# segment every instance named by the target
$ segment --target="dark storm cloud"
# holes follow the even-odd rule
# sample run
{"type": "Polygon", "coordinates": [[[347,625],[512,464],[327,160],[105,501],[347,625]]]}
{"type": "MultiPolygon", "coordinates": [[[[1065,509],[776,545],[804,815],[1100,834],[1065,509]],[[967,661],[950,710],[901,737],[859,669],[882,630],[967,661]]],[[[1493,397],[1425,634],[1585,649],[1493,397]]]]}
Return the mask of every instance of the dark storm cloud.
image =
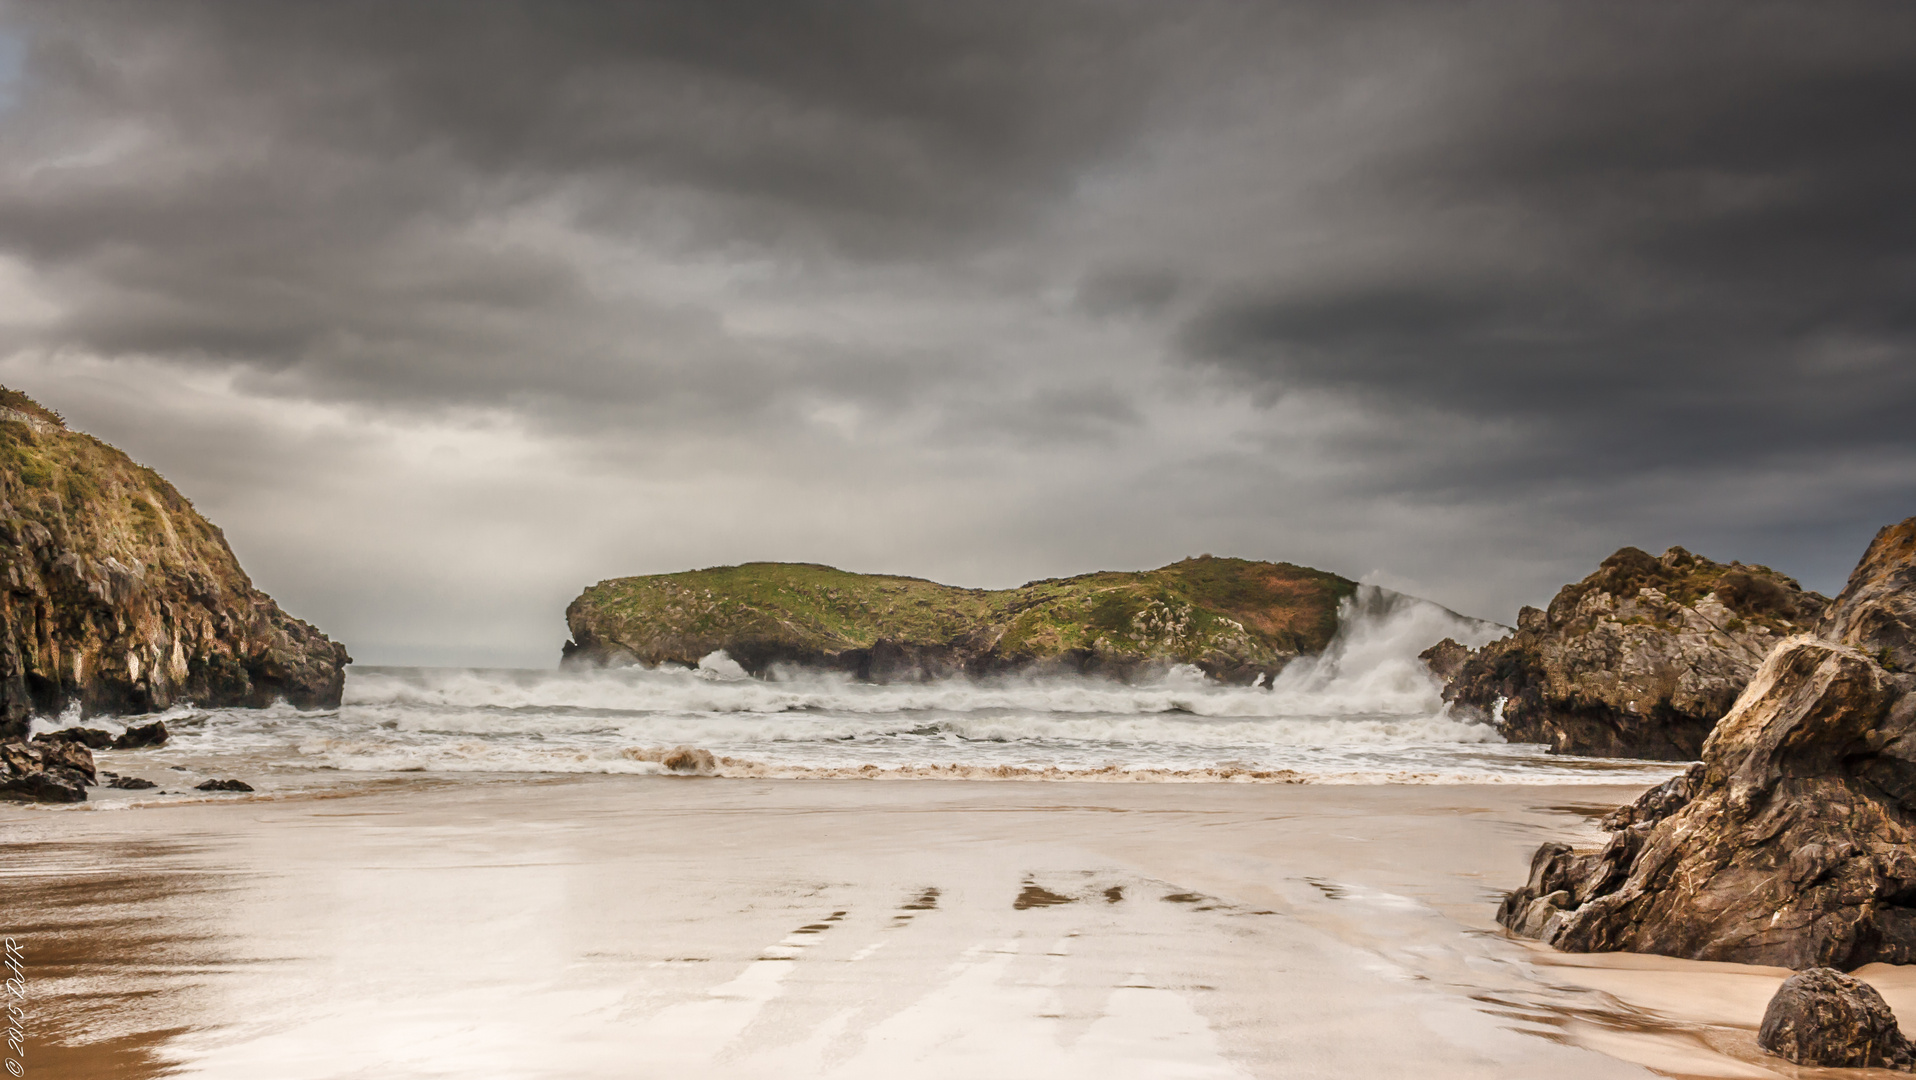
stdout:
{"type": "Polygon", "coordinates": [[[796,259],[815,268],[947,257],[1000,239],[1068,189],[1078,167],[1126,139],[1153,85],[1149,9],[1131,5],[390,3],[138,5],[77,2],[13,7],[8,26],[23,44],[23,91],[2,136],[17,167],[0,175],[0,246],[28,260],[67,312],[37,340],[65,347],[243,365],[291,392],[395,401],[561,399],[586,412],[613,400],[659,404],[706,396],[710,410],[744,412],[799,366],[814,380],[871,387],[885,383],[857,353],[822,363],[803,343],[742,342],[695,302],[608,292],[551,240],[512,228],[528,219],[599,240],[688,257],[796,259]]]}
{"type": "Polygon", "coordinates": [[[1622,5],[1515,12],[1486,64],[1483,43],[1458,43],[1465,63],[1424,119],[1430,125],[1352,181],[1354,205],[1418,207],[1432,218],[1482,216],[1482,236],[1408,236],[1392,264],[1262,288],[1242,282],[1188,319],[1180,340],[1190,362],[1231,371],[1267,395],[1305,388],[1331,390],[1377,404],[1530,427],[1530,452],[1482,470],[1486,480],[1506,471],[1597,473],[1673,463],[1704,467],[1723,459],[1911,447],[1907,417],[1916,413],[1916,110],[1916,8],[1867,4],[1810,8],[1757,5],[1622,5]]]}

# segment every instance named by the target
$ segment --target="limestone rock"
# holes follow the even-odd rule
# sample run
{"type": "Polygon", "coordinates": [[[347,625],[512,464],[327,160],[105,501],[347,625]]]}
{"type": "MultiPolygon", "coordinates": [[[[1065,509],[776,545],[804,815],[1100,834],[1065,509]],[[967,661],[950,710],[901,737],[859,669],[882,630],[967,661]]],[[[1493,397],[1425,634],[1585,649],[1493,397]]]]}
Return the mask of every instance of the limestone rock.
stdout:
{"type": "Polygon", "coordinates": [[[1829,601],[1766,567],[1716,563],[1675,547],[1658,557],[1626,547],[1604,560],[1596,573],[1561,590],[1546,611],[1526,607],[1519,615],[1517,632],[1471,653],[1445,688],[1445,698],[1467,712],[1490,719],[1512,741],[1549,743],[1554,752],[1674,760],[1694,760],[1714,724],[1726,713],[1776,642],[1817,625],[1829,601]]]}
{"type": "MultiPolygon", "coordinates": [[[[1806,633],[1779,642],[1701,749],[1702,763],[1604,819],[1613,835],[1601,850],[1579,852],[1557,843],[1539,849],[1527,884],[1506,897],[1498,920],[1513,930],[1571,951],[1632,951],[1796,968],[1824,966],[1847,970],[1869,962],[1916,963],[1916,692],[1916,678],[1898,669],[1892,644],[1869,651],[1806,633]]],[[[1880,535],[1848,589],[1822,625],[1827,632],[1867,646],[1886,639],[1897,619],[1873,615],[1901,611],[1916,592],[1916,548],[1897,539],[1907,522],[1880,535]]]]}
{"type": "Polygon", "coordinates": [[[1916,672],[1916,516],[1880,530],[1818,631],[1824,637],[1862,649],[1894,672],[1916,672]]]}
{"type": "Polygon", "coordinates": [[[38,734],[32,737],[34,742],[75,742],[94,750],[111,748],[115,740],[111,733],[103,730],[81,727],[71,727],[38,734]]]}
{"type": "Polygon", "coordinates": [[[1447,637],[1417,655],[1423,661],[1434,676],[1445,683],[1453,679],[1472,655],[1471,649],[1452,638],[1447,637]]]}
{"type": "Polygon", "coordinates": [[[0,800],[60,802],[78,802],[86,800],[85,788],[97,779],[90,750],[83,743],[59,741],[46,743],[19,741],[0,742],[0,800]]]}
{"type": "Polygon", "coordinates": [[[1758,1035],[1759,1046],[1796,1064],[1829,1067],[1883,1068],[1909,1071],[1916,1062],[1916,1049],[1901,1031],[1890,1007],[1877,989],[1862,980],[1820,966],[1799,973],[1784,982],[1766,1009],[1758,1035]]]}
{"type": "Polygon", "coordinates": [[[693,667],[720,650],[748,674],[761,677],[780,664],[837,670],[874,682],[912,682],[964,674],[1072,672],[1132,679],[1187,663],[1223,680],[1245,684],[1268,679],[1299,655],[1321,652],[1334,637],[1347,603],[1389,603],[1394,595],[1321,571],[1295,565],[1203,556],[1145,572],[1102,572],[1029,583],[1016,589],[973,590],[907,577],[859,574],[811,564],[764,563],[606,580],[586,589],[566,610],[572,638],[563,651],[567,665],[679,664],[693,667]]]}
{"type": "Polygon", "coordinates": [[[96,438],[68,430],[59,417],[17,392],[0,387],[0,738],[25,737],[29,715],[56,715],[75,705],[83,715],[152,713],[185,701],[210,706],[265,706],[281,698],[300,708],[336,708],[349,656],[314,627],[288,615],[250,582],[219,531],[165,480],[96,438]]]}
{"type": "Polygon", "coordinates": [[[169,740],[169,733],[163,721],[154,721],[144,725],[129,726],[112,743],[113,749],[136,749],[162,746],[169,740]]]}

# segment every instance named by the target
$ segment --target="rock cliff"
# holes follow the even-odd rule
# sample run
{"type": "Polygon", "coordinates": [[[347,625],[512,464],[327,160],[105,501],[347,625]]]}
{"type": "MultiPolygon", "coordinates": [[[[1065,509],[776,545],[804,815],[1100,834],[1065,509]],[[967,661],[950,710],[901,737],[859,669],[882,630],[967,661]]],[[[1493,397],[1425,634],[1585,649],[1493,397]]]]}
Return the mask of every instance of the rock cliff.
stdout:
{"type": "Polygon", "coordinates": [[[347,651],[310,625],[288,615],[250,582],[219,531],[164,479],[98,439],[68,429],[60,417],[17,392],[0,388],[0,739],[22,737],[30,714],[54,715],[77,704],[82,715],[143,713],[186,702],[207,706],[264,706],[279,698],[306,709],[338,706],[347,651]]]}
{"type": "Polygon", "coordinates": [[[874,681],[913,681],[959,673],[982,674],[1022,670],[1059,670],[1127,677],[1173,664],[1191,664],[1227,681],[1248,682],[1273,674],[1299,654],[1322,651],[1337,630],[1339,603],[1356,592],[1355,581],[1295,565],[1203,556],[1147,572],[1102,572],[994,591],[962,589],[913,578],[857,574],[810,564],[758,563],[673,574],[614,579],[589,587],[566,611],[573,639],[563,650],[568,663],[694,664],[719,649],[756,676],[781,663],[847,671],[874,681]]]}
{"type": "Polygon", "coordinates": [[[1536,853],[1529,882],[1506,898],[1498,919],[1514,931],[1574,952],[1619,950],[1792,967],[1826,966],[1846,970],[1874,961],[1916,963],[1916,693],[1916,677],[1904,670],[1916,597],[1916,517],[1881,531],[1816,635],[1795,635],[1779,643],[1702,748],[1702,762],[1604,821],[1613,834],[1601,850],[1583,851],[1548,843],[1536,853]]]}
{"type": "Polygon", "coordinates": [[[1464,659],[1445,689],[1446,700],[1493,719],[1507,740],[1550,744],[1554,752],[1673,760],[1694,760],[1711,728],[1726,713],[1774,645],[1791,634],[1812,629],[1824,615],[1829,600],[1762,566],[1722,565],[1674,547],[1659,557],[1626,547],[1604,560],[1597,572],[1561,590],[1546,610],[1523,608],[1514,634],[1485,646],[1464,659]]]}

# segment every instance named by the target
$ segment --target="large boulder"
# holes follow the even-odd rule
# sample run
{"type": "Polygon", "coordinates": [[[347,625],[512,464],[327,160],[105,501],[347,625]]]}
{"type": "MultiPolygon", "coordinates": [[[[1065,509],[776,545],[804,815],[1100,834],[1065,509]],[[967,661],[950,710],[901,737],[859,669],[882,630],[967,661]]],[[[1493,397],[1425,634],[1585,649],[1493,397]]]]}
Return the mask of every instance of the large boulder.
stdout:
{"type": "Polygon", "coordinates": [[[1786,980],[1768,1005],[1759,1030],[1758,1043],[1764,1049],[1799,1065],[1910,1070],[1916,1062],[1916,1049],[1902,1033],[1892,1011],[1880,992],[1862,980],[1825,968],[1812,968],[1786,980]]]}
{"type": "Polygon", "coordinates": [[[1457,665],[1444,697],[1462,712],[1488,719],[1511,741],[1546,743],[1559,753],[1682,761],[1695,759],[1712,727],[1729,709],[1770,650],[1783,638],[1815,627],[1830,603],[1786,576],[1762,566],[1716,563],[1674,546],[1659,557],[1627,546],[1603,561],[1596,573],[1562,589],[1546,610],[1523,608],[1515,633],[1480,648],[1457,665]]]}
{"type": "Polygon", "coordinates": [[[91,751],[83,743],[63,741],[48,742],[0,741],[0,801],[81,802],[87,798],[85,788],[97,779],[91,751]]]}
{"type": "Polygon", "coordinates": [[[1862,569],[1824,626],[1850,642],[1796,634],[1776,646],[1702,748],[1700,765],[1604,820],[1612,835],[1602,848],[1585,852],[1550,843],[1538,851],[1528,883],[1507,897],[1498,918],[1509,929],[1571,951],[1631,951],[1797,968],[1824,966],[1847,970],[1869,962],[1916,963],[1916,698],[1913,678],[1894,660],[1894,619],[1868,619],[1854,610],[1905,611],[1916,552],[1903,545],[1900,565],[1881,558],[1881,535],[1862,569]],[[1906,582],[1899,590],[1868,587],[1885,580],[1906,582]]]}

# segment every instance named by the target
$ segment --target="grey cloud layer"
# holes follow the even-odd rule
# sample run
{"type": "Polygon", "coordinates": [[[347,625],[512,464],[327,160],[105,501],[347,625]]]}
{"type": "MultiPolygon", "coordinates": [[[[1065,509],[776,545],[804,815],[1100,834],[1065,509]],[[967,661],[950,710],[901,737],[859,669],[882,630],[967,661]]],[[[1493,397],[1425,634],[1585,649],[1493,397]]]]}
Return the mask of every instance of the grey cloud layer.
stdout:
{"type": "MultiPolygon", "coordinates": [[[[713,477],[711,499],[680,492],[676,534],[611,565],[613,517],[568,523],[583,546],[556,576],[673,568],[646,560],[885,555],[887,568],[992,583],[1217,549],[1394,573],[1498,619],[1618,544],[1683,542],[1723,557],[1769,558],[1805,574],[1840,574],[1869,529],[1916,506],[1916,13],[1900,3],[1286,4],[1100,2],[302,3],[46,1],[3,9],[23,61],[0,112],[0,249],[54,314],[0,319],[0,352],[101,418],[149,430],[101,433],[150,452],[182,485],[226,483],[214,453],[104,390],[103,371],[213,379],[255,418],[320,405],[399,432],[486,412],[551,464],[629,494],[660,470],[713,477]],[[722,499],[803,490],[759,519],[722,499]],[[63,354],[101,365],[60,382],[63,354]]],[[[479,477],[466,503],[409,521],[419,549],[364,554],[424,564],[496,503],[531,506],[533,495],[484,492],[479,477]]],[[[322,559],[278,525],[256,561],[298,568],[296,589],[327,589],[322,559]]],[[[349,509],[345,495],[313,510],[312,533],[349,509]]],[[[341,490],[390,467],[358,456],[341,490]]],[[[220,409],[196,389],[195,419],[220,409]]],[[[415,482],[465,489],[425,469],[415,482]]]]}

